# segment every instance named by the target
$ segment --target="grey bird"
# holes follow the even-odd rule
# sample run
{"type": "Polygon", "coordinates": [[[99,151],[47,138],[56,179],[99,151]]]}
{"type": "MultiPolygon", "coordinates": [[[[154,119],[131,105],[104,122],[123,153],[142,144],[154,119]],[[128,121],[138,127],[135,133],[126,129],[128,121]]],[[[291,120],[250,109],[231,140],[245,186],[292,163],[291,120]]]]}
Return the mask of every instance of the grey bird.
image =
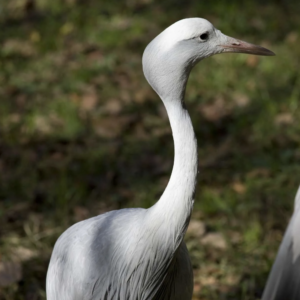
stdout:
{"type": "Polygon", "coordinates": [[[191,70],[195,64],[205,58],[215,54],[232,52],[271,56],[275,54],[262,47],[250,44],[224,35],[205,19],[191,18],[179,21],[167,28],[152,41],[146,48],[143,55],[143,69],[146,79],[162,100],[168,114],[173,135],[175,151],[174,165],[169,183],[159,200],[149,209],[136,208],[111,211],[78,223],[69,228],[60,236],[55,245],[48,270],[46,286],[48,300],[191,300],[193,291],[193,273],[188,251],[183,240],[190,218],[193,206],[198,164],[197,143],[190,117],[184,103],[184,98],[187,81],[191,70]]]}
{"type": "Polygon", "coordinates": [[[286,231],[271,271],[263,294],[262,300],[300,300],[300,186],[295,199],[294,211],[286,231]]]}

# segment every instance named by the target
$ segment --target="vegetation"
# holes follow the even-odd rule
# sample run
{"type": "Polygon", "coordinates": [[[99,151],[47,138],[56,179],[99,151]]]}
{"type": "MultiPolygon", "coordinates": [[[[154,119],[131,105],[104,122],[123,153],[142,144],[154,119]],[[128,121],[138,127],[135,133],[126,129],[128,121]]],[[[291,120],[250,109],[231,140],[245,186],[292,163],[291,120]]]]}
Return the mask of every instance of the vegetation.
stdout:
{"type": "Polygon", "coordinates": [[[260,298],[265,282],[293,208],[293,201],[300,179],[300,111],[299,107],[300,87],[300,18],[300,5],[294,1],[191,1],[128,0],[124,1],[66,0],[0,0],[0,155],[0,300],[45,299],[45,276],[53,245],[60,234],[73,223],[108,210],[126,207],[149,207],[157,200],[167,184],[173,163],[173,144],[168,120],[162,103],[148,85],[142,74],[141,61],[143,50],[150,40],[166,27],[177,20],[192,16],[205,17],[226,34],[268,47],[276,53],[276,57],[260,57],[231,54],[216,56],[202,62],[193,70],[187,89],[186,102],[192,117],[198,140],[200,168],[193,218],[186,240],[191,255],[195,273],[194,299],[233,299],[252,300],[260,298]]]}

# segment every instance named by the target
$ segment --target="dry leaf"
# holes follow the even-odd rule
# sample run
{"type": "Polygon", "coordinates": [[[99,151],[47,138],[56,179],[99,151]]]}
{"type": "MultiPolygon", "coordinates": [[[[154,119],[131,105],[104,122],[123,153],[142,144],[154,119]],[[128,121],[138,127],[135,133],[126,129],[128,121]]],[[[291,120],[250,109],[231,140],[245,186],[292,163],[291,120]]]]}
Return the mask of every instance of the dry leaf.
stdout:
{"type": "Polygon", "coordinates": [[[230,114],[231,110],[231,109],[230,105],[226,103],[224,98],[223,97],[219,97],[212,103],[206,104],[200,106],[200,111],[207,120],[215,122],[230,114]]]}
{"type": "Polygon", "coordinates": [[[35,116],[33,120],[34,128],[39,132],[46,134],[51,133],[52,129],[52,127],[49,121],[49,118],[44,116],[35,116]]]}
{"type": "Polygon", "coordinates": [[[134,98],[135,102],[140,103],[145,103],[146,100],[150,98],[148,97],[151,96],[152,90],[151,92],[150,88],[146,87],[145,88],[141,88],[137,89],[137,90],[134,94],[134,98]]]}
{"type": "Polygon", "coordinates": [[[194,293],[196,293],[196,294],[200,292],[201,288],[201,286],[199,282],[194,282],[194,293]]]}
{"type": "Polygon", "coordinates": [[[94,125],[95,132],[100,136],[106,138],[115,138],[121,135],[130,123],[131,124],[134,119],[134,116],[119,116],[118,118],[114,117],[109,117],[103,118],[100,120],[95,120],[93,125],[94,125]]]}
{"type": "Polygon", "coordinates": [[[291,32],[287,35],[286,40],[289,44],[295,44],[297,42],[299,35],[296,31],[293,31],[291,32]]]}
{"type": "Polygon", "coordinates": [[[282,114],[278,114],[275,118],[275,121],[274,121],[276,125],[289,125],[294,123],[294,118],[292,114],[290,113],[280,113],[282,114]]]}
{"type": "Polygon", "coordinates": [[[117,15],[112,18],[112,22],[110,23],[110,27],[117,30],[125,30],[131,26],[132,22],[131,18],[120,16],[122,15],[117,15]]]}
{"type": "Polygon", "coordinates": [[[10,40],[6,40],[2,46],[2,52],[8,54],[20,55],[23,56],[28,57],[32,56],[36,54],[36,51],[33,45],[29,42],[25,40],[17,39],[8,39],[10,40]]]}
{"type": "Polygon", "coordinates": [[[233,99],[236,105],[236,106],[240,107],[244,107],[248,105],[250,101],[249,97],[245,94],[239,93],[237,93],[233,95],[233,99]]]}
{"type": "Polygon", "coordinates": [[[202,277],[201,280],[201,284],[204,286],[212,286],[216,285],[217,281],[217,279],[213,276],[205,276],[207,277],[202,277]]]}
{"type": "Polygon", "coordinates": [[[98,101],[98,97],[97,97],[96,93],[89,93],[85,95],[83,95],[83,96],[80,103],[80,109],[84,112],[89,112],[93,110],[96,106],[98,101]]]}
{"type": "Polygon", "coordinates": [[[226,284],[232,286],[234,286],[238,284],[240,280],[240,276],[234,275],[227,275],[224,279],[226,284]]]}
{"type": "Polygon", "coordinates": [[[197,238],[201,238],[204,234],[206,230],[205,228],[205,224],[202,222],[201,221],[192,219],[190,222],[190,223],[187,230],[187,234],[193,237],[197,238]]]}
{"type": "Polygon", "coordinates": [[[232,244],[237,244],[241,242],[242,238],[242,234],[239,232],[231,231],[230,234],[230,240],[232,244]]]}
{"type": "Polygon", "coordinates": [[[227,248],[227,244],[225,239],[224,238],[222,234],[218,233],[208,233],[208,234],[204,236],[201,240],[201,242],[203,245],[207,245],[211,246],[215,248],[221,249],[223,250],[227,248]]]}
{"type": "Polygon", "coordinates": [[[37,251],[33,250],[34,249],[27,248],[20,246],[19,247],[15,247],[11,250],[12,252],[12,257],[15,262],[21,262],[29,260],[37,256],[38,255],[37,251]]]}
{"type": "Polygon", "coordinates": [[[240,194],[244,194],[246,190],[246,186],[243,183],[239,182],[235,182],[232,184],[232,188],[236,193],[240,194]]]}
{"type": "Polygon", "coordinates": [[[104,112],[113,115],[117,115],[121,112],[122,108],[122,106],[119,100],[115,99],[111,99],[106,102],[106,103],[102,108],[104,112]]]}

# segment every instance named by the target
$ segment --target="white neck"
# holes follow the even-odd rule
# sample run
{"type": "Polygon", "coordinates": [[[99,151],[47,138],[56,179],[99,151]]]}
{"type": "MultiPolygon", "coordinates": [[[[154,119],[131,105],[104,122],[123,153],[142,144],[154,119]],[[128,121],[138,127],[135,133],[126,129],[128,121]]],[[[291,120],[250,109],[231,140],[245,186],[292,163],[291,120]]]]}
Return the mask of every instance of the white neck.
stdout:
{"type": "Polygon", "coordinates": [[[168,114],[173,135],[175,151],[175,156],[173,168],[170,180],[163,194],[158,202],[148,210],[153,217],[153,220],[160,220],[160,230],[167,232],[168,237],[172,238],[177,246],[181,243],[188,225],[193,206],[193,200],[197,176],[197,168],[198,164],[197,153],[197,142],[190,117],[186,109],[184,108],[182,99],[173,99],[164,102],[168,114]]]}

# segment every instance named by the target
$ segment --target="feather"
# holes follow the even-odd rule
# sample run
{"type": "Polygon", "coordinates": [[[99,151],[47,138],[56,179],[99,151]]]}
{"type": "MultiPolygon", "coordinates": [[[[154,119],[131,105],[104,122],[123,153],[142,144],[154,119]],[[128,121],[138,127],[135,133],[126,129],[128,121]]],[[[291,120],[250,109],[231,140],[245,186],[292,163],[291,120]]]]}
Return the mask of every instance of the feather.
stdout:
{"type": "Polygon", "coordinates": [[[300,300],[300,211],[299,207],[300,197],[300,189],[299,187],[295,201],[295,209],[286,231],[271,271],[263,294],[262,300],[300,300]]]}

